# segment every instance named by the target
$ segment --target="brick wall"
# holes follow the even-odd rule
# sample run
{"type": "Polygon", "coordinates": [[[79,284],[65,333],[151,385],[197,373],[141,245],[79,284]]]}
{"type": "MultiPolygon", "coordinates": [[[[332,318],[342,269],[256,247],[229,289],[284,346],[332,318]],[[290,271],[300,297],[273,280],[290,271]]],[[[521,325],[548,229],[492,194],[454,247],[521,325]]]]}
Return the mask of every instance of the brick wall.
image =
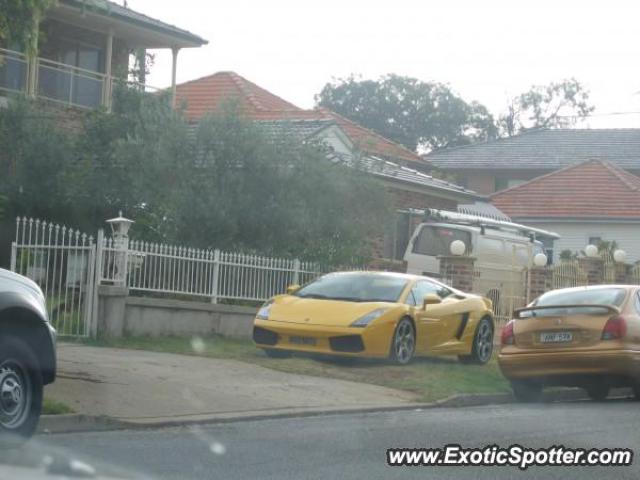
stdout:
{"type": "MultiPolygon", "coordinates": [[[[419,209],[433,208],[452,211],[456,211],[458,202],[454,200],[439,197],[432,194],[407,190],[396,187],[388,187],[387,191],[391,198],[392,203],[394,210],[419,209]]],[[[373,258],[384,258],[385,237],[382,235],[369,240],[373,258]]],[[[416,215],[411,218],[411,232],[422,222],[421,216],[416,215]]]]}
{"type": "Polygon", "coordinates": [[[460,256],[442,256],[438,257],[440,264],[440,275],[443,280],[454,288],[458,289],[465,292],[471,292],[473,288],[474,270],[475,258],[469,256],[464,255],[460,256]]]}

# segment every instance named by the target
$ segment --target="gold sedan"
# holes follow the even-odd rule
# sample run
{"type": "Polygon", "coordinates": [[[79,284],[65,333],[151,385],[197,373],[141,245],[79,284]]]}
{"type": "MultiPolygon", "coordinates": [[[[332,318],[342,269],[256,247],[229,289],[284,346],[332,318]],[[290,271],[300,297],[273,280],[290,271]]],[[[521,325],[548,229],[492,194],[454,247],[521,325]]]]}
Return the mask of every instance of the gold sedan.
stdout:
{"type": "Polygon", "coordinates": [[[612,387],[633,387],[636,398],[640,400],[640,286],[603,285],[597,286],[570,288],[551,291],[544,294],[527,307],[516,311],[515,318],[506,324],[501,335],[501,349],[498,359],[502,372],[511,383],[514,395],[519,401],[533,401],[538,400],[545,386],[577,386],[585,389],[593,400],[604,400],[612,387]]]}

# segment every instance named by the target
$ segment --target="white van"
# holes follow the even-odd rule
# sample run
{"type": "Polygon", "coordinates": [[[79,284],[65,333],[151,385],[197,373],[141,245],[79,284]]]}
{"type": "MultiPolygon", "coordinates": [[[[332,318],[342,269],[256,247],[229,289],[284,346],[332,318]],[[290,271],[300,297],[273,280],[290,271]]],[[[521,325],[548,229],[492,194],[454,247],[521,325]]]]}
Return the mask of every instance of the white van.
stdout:
{"type": "Polygon", "coordinates": [[[457,239],[465,243],[467,254],[476,258],[475,267],[479,269],[489,269],[511,271],[521,271],[532,263],[534,255],[545,252],[543,243],[536,238],[558,239],[558,234],[513,223],[477,216],[431,209],[425,212],[425,221],[416,228],[408,244],[404,258],[407,263],[407,272],[439,278],[439,263],[438,256],[450,255],[450,244],[457,239]]]}

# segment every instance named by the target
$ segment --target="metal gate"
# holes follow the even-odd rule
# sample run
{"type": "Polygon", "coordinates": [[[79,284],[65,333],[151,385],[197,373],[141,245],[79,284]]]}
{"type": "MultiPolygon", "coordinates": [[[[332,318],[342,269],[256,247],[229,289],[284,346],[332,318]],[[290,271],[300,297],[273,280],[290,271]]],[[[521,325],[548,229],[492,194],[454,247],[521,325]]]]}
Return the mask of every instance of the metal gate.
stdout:
{"type": "Polygon", "coordinates": [[[93,237],[65,226],[33,219],[18,217],[16,224],[16,233],[11,252],[11,270],[32,279],[40,286],[44,293],[50,320],[60,336],[79,337],[89,337],[96,331],[93,320],[93,303],[95,299],[95,262],[96,248],[93,237]]]}

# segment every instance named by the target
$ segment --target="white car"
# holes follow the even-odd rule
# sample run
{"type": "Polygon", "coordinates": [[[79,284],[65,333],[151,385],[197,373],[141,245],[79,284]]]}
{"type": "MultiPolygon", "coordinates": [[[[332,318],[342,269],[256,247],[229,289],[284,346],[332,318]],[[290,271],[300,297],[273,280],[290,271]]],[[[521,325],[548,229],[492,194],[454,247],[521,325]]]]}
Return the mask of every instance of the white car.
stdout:
{"type": "Polygon", "coordinates": [[[37,427],[42,407],[43,387],[55,381],[56,371],[55,330],[48,321],[44,295],[38,285],[25,277],[0,268],[0,446],[9,443],[18,443],[31,436],[37,427]]]}
{"type": "Polygon", "coordinates": [[[544,245],[538,238],[545,238],[549,243],[560,237],[555,233],[509,222],[495,220],[477,216],[431,209],[426,212],[426,220],[416,228],[408,244],[404,257],[407,264],[407,273],[439,278],[439,256],[450,255],[451,243],[457,240],[465,244],[465,253],[472,255],[476,260],[475,264],[478,269],[513,271],[520,271],[529,265],[535,255],[544,252],[544,245]]]}

